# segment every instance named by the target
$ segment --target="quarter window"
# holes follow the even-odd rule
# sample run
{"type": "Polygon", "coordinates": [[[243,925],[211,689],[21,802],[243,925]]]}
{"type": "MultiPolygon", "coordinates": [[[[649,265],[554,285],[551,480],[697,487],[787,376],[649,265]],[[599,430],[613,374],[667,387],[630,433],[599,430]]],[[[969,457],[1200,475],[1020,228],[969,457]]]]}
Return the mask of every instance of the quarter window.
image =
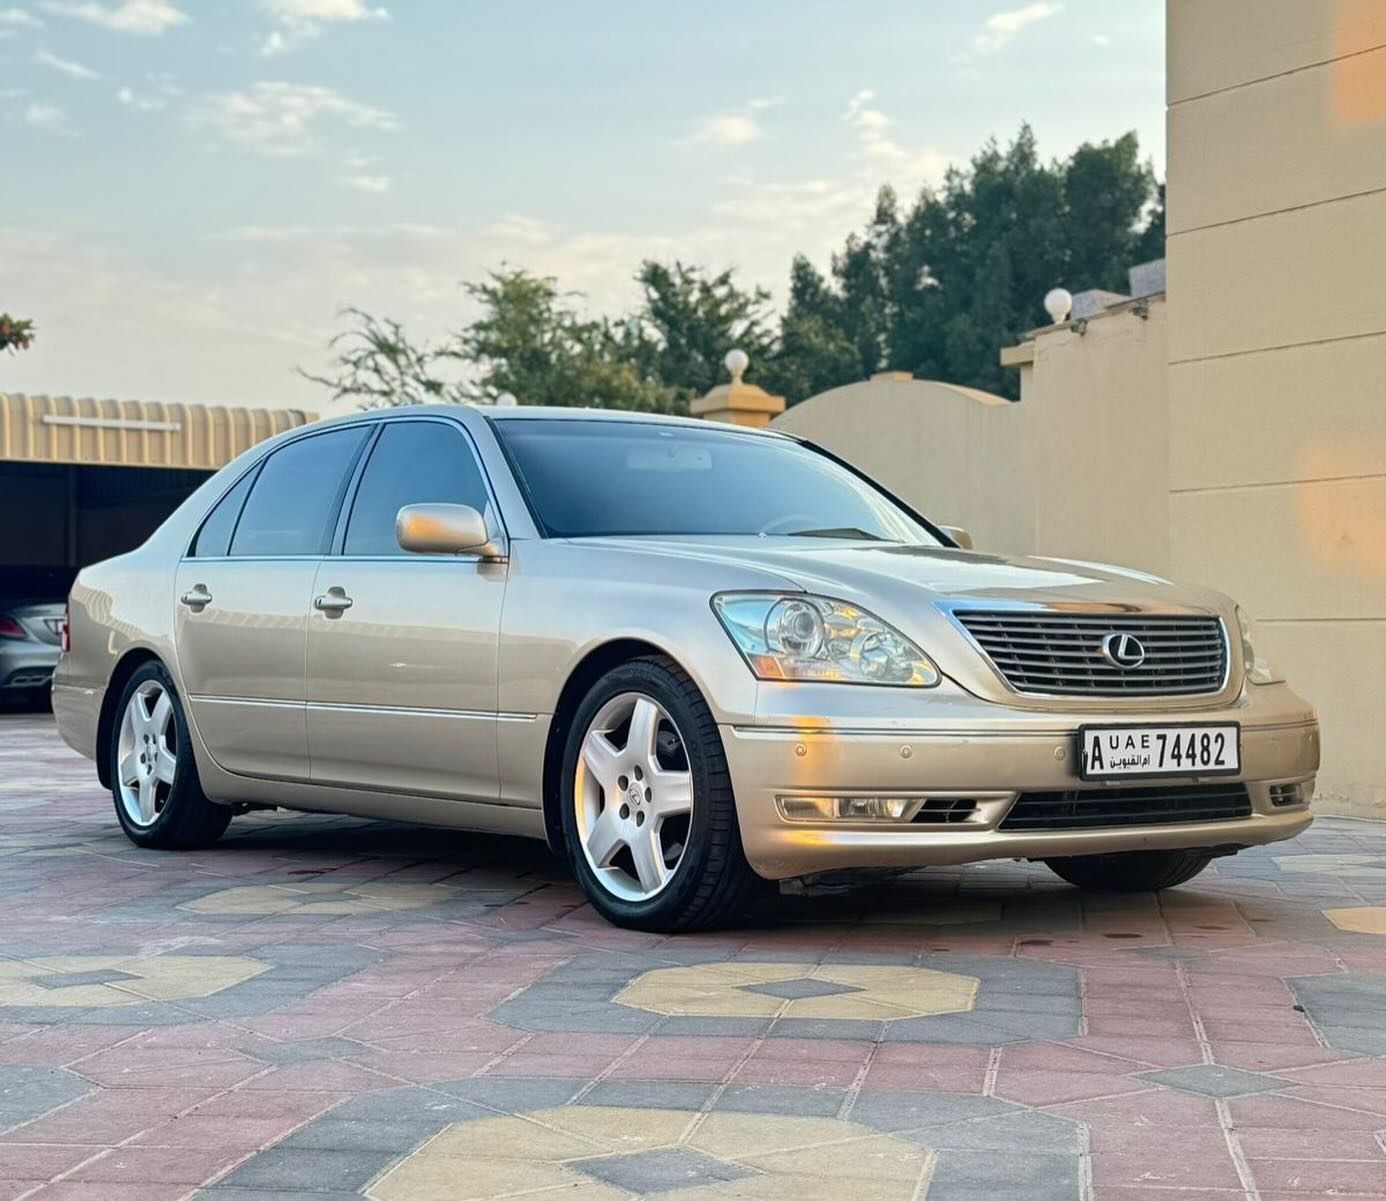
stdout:
{"type": "Polygon", "coordinates": [[[256,473],[253,469],[248,472],[224,495],[205,520],[195,538],[190,553],[192,557],[218,557],[227,555],[236,524],[256,473]]]}
{"type": "Polygon", "coordinates": [[[313,555],[325,553],[330,524],[339,504],[348,474],[368,431],[359,426],[298,439],[274,452],[265,463],[251,491],[232,539],[230,553],[234,556],[274,556],[313,555]]]}
{"type": "Polygon", "coordinates": [[[387,423],[372,451],[355,496],[346,535],[343,554],[350,556],[406,555],[396,540],[395,523],[400,508],[420,503],[448,503],[470,505],[485,516],[488,506],[488,492],[474,456],[462,434],[450,425],[434,421],[398,421],[387,423]]]}

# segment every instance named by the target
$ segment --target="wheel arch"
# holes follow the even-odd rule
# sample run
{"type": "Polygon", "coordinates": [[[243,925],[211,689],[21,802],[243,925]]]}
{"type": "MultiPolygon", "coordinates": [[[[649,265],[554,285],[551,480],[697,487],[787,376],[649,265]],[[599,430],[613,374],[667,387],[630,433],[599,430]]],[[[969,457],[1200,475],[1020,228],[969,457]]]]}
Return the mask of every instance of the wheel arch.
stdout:
{"type": "Polygon", "coordinates": [[[150,662],[159,662],[167,671],[167,666],[156,652],[147,647],[140,646],[128,650],[117,662],[110,675],[103,697],[98,719],[96,745],[96,763],[98,778],[103,787],[110,789],[112,785],[110,769],[110,740],[115,726],[116,712],[122,694],[128,681],[139,668],[150,662]]]}
{"type": "Polygon", "coordinates": [[[578,706],[591,688],[601,677],[620,665],[638,659],[656,657],[668,659],[683,666],[666,648],[639,637],[619,637],[590,649],[571,671],[555,703],[544,747],[542,786],[543,813],[546,841],[554,854],[565,855],[561,808],[561,777],[563,754],[573,716],[578,706]]]}

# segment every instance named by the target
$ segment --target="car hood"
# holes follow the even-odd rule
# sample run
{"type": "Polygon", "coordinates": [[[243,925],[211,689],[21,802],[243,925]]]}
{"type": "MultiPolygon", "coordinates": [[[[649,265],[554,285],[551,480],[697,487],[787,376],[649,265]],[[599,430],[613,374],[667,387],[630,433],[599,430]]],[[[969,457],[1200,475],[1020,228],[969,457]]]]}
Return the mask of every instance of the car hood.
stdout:
{"type": "Polygon", "coordinates": [[[1162,578],[1133,569],[1074,560],[1001,555],[956,549],[816,538],[727,536],[717,537],[590,539],[647,553],[692,558],[765,571],[800,589],[853,599],[870,607],[872,595],[894,597],[927,595],[930,601],[969,602],[978,606],[1024,604],[1150,610],[1188,608],[1223,610],[1224,598],[1210,590],[1177,586],[1162,578]]]}

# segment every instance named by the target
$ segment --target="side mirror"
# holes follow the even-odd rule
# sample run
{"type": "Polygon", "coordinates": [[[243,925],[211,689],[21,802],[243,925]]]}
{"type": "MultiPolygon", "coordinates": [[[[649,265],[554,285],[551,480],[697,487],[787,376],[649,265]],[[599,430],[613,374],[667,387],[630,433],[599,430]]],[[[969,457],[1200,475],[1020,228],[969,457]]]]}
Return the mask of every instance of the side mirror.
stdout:
{"type": "Polygon", "coordinates": [[[471,506],[444,503],[407,505],[398,511],[395,528],[398,544],[406,551],[424,554],[474,554],[486,560],[504,560],[508,556],[503,542],[492,539],[482,514],[471,506]]]}
{"type": "Polygon", "coordinates": [[[944,525],[939,527],[959,548],[969,550],[974,549],[973,538],[967,530],[962,528],[944,525]]]}

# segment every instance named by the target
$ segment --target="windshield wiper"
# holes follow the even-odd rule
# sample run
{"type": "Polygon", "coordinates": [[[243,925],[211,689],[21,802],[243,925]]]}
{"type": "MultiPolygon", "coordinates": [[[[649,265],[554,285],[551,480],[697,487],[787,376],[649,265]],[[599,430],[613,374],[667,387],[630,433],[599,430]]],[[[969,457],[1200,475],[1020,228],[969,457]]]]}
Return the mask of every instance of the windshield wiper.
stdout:
{"type": "Polygon", "coordinates": [[[837,538],[857,540],[880,541],[886,541],[886,539],[856,527],[830,527],[824,528],[789,531],[786,536],[837,538]]]}

